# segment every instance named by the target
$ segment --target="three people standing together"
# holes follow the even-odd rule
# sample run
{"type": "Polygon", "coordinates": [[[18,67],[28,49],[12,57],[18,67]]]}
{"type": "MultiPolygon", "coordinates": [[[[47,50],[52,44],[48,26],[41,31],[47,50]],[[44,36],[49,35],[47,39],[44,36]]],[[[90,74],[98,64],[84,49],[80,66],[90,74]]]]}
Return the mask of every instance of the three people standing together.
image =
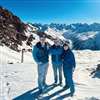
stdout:
{"type": "Polygon", "coordinates": [[[76,64],[75,62],[75,58],[73,53],[69,47],[69,43],[67,42],[62,46],[60,45],[59,40],[60,39],[56,38],[54,40],[54,44],[51,46],[50,47],[46,41],[46,39],[45,35],[41,35],[43,36],[40,36],[40,40],[33,48],[33,52],[32,50],[33,57],[36,62],[38,66],[38,85],[39,89],[41,92],[41,93],[45,90],[47,86],[45,80],[46,82],[46,78],[48,67],[49,59],[49,55],[51,55],[52,69],[53,67],[54,77],[54,84],[55,86],[58,85],[62,86],[62,72],[63,70],[65,81],[65,86],[63,88],[67,90],[68,89],[70,89],[70,93],[72,97],[75,91],[75,88],[73,80],[73,72],[75,68],[76,64]]]}

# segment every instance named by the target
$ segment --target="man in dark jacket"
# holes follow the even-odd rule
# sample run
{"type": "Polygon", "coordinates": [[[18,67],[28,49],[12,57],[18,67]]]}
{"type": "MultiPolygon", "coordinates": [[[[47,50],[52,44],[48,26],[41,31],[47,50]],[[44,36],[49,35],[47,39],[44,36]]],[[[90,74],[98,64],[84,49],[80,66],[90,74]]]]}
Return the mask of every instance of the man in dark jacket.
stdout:
{"type": "Polygon", "coordinates": [[[70,50],[69,45],[68,43],[65,43],[63,47],[64,49],[62,56],[63,62],[63,69],[65,80],[65,84],[66,84],[64,88],[65,89],[71,88],[70,89],[70,93],[72,97],[75,91],[75,89],[73,79],[73,72],[75,68],[76,64],[74,55],[72,51],[70,50]]]}
{"type": "Polygon", "coordinates": [[[62,60],[61,56],[63,51],[63,49],[60,45],[59,43],[59,39],[57,38],[55,38],[54,41],[54,46],[53,44],[50,48],[51,59],[54,73],[54,85],[57,85],[57,83],[60,85],[62,85],[62,60]],[[58,82],[59,80],[59,84],[58,82]]]}
{"type": "Polygon", "coordinates": [[[35,60],[38,66],[38,85],[41,92],[43,92],[44,88],[45,90],[46,84],[45,82],[46,78],[48,66],[48,62],[49,56],[48,57],[49,51],[48,52],[49,49],[48,44],[47,44],[45,40],[46,40],[45,36],[43,35],[44,36],[40,36],[40,40],[34,47],[32,52],[34,60],[35,60]]]}

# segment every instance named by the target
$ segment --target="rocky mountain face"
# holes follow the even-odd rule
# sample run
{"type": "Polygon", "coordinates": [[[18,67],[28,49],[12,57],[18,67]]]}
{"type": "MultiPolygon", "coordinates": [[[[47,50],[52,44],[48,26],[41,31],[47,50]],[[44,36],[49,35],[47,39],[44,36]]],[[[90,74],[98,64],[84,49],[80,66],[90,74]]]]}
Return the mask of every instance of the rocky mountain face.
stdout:
{"type": "Polygon", "coordinates": [[[17,50],[18,50],[18,45],[22,45],[22,41],[25,41],[27,38],[24,32],[24,31],[26,27],[26,25],[21,21],[19,17],[16,16],[12,13],[6,9],[2,7],[0,7],[0,44],[4,44],[12,49],[17,50]]]}
{"type": "Polygon", "coordinates": [[[2,7],[0,7],[0,45],[5,45],[10,48],[16,51],[20,51],[18,47],[19,46],[23,46],[23,41],[25,43],[24,45],[30,46],[31,48],[32,44],[32,42],[35,38],[36,40],[38,36],[42,34],[45,34],[47,38],[53,39],[52,38],[52,37],[48,35],[43,32],[37,31],[37,28],[39,27],[34,27],[30,24],[28,23],[26,24],[20,20],[21,19],[8,10],[2,7]]]}

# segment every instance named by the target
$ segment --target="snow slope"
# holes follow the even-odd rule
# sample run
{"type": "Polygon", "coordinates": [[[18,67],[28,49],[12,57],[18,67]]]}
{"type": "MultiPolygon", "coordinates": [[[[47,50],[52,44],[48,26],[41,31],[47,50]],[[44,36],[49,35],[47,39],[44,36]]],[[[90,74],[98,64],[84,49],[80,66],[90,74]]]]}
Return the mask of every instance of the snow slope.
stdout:
{"type": "MultiPolygon", "coordinates": [[[[24,55],[24,63],[20,63],[21,58],[21,54],[11,50],[9,48],[0,46],[0,100],[35,100],[34,95],[36,94],[37,88],[35,91],[35,89],[37,86],[37,68],[36,64],[32,58],[32,54],[28,52],[27,51],[24,55]]],[[[68,94],[69,90],[65,91],[61,91],[62,87],[58,86],[54,88],[47,92],[49,93],[45,95],[44,96],[42,100],[100,100],[100,80],[98,77],[94,78],[93,79],[91,75],[90,77],[91,70],[97,67],[96,66],[99,62],[100,64],[100,51],[93,51],[86,50],[82,51],[74,51],[77,63],[77,67],[74,73],[74,77],[76,89],[76,92],[74,98],[68,97],[67,92],[68,94]],[[96,99],[97,98],[99,99],[96,99]]],[[[49,66],[47,78],[47,84],[50,85],[53,83],[53,74],[51,62],[50,61],[49,66]]],[[[64,80],[63,78],[63,82],[64,84],[64,80]]]]}

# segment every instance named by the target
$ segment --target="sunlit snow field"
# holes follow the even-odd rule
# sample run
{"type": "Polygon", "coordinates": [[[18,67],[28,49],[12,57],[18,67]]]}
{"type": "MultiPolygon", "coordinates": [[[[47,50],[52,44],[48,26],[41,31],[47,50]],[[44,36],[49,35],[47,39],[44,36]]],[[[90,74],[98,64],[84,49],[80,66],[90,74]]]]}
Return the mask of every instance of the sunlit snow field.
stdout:
{"type": "MultiPolygon", "coordinates": [[[[24,57],[24,63],[21,63],[21,53],[16,52],[4,46],[0,46],[0,100],[10,100],[14,99],[17,100],[35,100],[34,96],[34,90],[37,86],[37,66],[32,57],[32,54],[28,52],[25,52],[24,57]]],[[[44,96],[45,100],[47,96],[50,100],[88,100],[90,98],[98,98],[97,100],[100,100],[100,76],[95,76],[95,78],[92,78],[93,74],[92,76],[90,75],[91,71],[97,67],[97,64],[100,64],[100,51],[96,51],[84,50],[82,51],[73,51],[75,55],[77,64],[76,69],[74,73],[74,78],[75,82],[76,90],[75,96],[73,98],[69,97],[67,97],[67,92],[68,94],[69,90],[63,91],[61,92],[62,87],[58,86],[52,89],[44,96]]],[[[48,85],[51,85],[53,82],[53,76],[52,65],[50,61],[49,63],[49,67],[46,81],[48,85]]],[[[63,85],[64,83],[64,78],[63,80],[63,85]]]]}

